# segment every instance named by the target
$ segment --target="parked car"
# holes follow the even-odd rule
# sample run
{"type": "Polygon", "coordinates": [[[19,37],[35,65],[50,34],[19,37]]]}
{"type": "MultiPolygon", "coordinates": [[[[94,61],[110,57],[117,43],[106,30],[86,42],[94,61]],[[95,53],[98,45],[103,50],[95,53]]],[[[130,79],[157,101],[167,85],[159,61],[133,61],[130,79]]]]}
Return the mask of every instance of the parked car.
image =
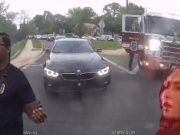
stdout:
{"type": "Polygon", "coordinates": [[[107,41],[114,41],[114,37],[111,35],[106,35],[107,37],[107,41]]]}
{"type": "Polygon", "coordinates": [[[55,40],[62,39],[63,38],[67,38],[65,36],[61,35],[57,35],[55,38],[55,40]]]}
{"type": "Polygon", "coordinates": [[[97,40],[96,37],[84,35],[85,36],[80,37],[83,39],[96,40],[97,40]]]}
{"type": "Polygon", "coordinates": [[[107,39],[106,35],[100,35],[102,36],[97,36],[96,38],[97,40],[106,41],[107,39]]]}
{"type": "Polygon", "coordinates": [[[97,36],[96,38],[97,40],[108,41],[114,41],[114,37],[113,39],[112,35],[100,35],[102,36],[97,36]]]}
{"type": "MultiPolygon", "coordinates": [[[[49,55],[49,60],[47,60],[44,66],[44,85],[46,90],[55,91],[60,91],[70,87],[70,88],[74,89],[75,88],[86,88],[91,87],[106,88],[109,84],[111,79],[110,74],[110,69],[103,58],[92,48],[91,43],[88,39],[72,38],[63,38],[65,39],[60,39],[55,41],[53,48],[49,55]]],[[[48,52],[48,50],[45,51],[48,52]]]]}
{"type": "Polygon", "coordinates": [[[79,36],[74,34],[75,33],[67,33],[66,32],[65,37],[70,38],[79,38],[79,36]]]}
{"type": "Polygon", "coordinates": [[[55,37],[53,36],[48,36],[47,39],[47,41],[54,41],[55,39],[55,37]]]}

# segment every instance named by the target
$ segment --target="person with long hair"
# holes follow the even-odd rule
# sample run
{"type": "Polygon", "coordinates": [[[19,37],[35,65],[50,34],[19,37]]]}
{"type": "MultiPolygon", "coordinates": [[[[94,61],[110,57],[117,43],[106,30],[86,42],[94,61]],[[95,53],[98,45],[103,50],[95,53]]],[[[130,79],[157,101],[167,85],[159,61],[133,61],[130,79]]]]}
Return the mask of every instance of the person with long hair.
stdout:
{"type": "Polygon", "coordinates": [[[180,135],[180,67],[178,67],[173,70],[172,71],[164,81],[161,87],[160,94],[160,106],[162,111],[162,115],[160,121],[160,127],[156,135],[180,135]]]}

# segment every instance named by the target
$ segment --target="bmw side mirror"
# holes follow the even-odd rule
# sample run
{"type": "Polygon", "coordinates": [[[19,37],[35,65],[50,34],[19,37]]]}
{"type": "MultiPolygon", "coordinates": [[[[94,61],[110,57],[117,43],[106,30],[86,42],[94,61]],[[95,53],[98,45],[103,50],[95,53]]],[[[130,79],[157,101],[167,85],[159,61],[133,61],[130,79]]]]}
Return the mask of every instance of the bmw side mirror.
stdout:
{"type": "Polygon", "coordinates": [[[45,51],[45,53],[50,53],[50,49],[48,48],[46,48],[45,51]]]}
{"type": "Polygon", "coordinates": [[[96,49],[96,52],[102,52],[102,50],[103,49],[100,48],[96,49]]]}

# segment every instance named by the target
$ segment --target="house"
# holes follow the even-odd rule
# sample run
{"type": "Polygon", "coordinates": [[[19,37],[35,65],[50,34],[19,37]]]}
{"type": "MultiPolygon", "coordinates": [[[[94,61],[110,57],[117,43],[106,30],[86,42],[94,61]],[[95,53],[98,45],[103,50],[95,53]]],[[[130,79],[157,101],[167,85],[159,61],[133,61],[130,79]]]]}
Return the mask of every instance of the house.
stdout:
{"type": "Polygon", "coordinates": [[[85,23],[83,24],[86,29],[85,34],[88,35],[93,36],[97,35],[97,32],[98,34],[100,30],[99,27],[94,24],[89,23],[85,23]]]}

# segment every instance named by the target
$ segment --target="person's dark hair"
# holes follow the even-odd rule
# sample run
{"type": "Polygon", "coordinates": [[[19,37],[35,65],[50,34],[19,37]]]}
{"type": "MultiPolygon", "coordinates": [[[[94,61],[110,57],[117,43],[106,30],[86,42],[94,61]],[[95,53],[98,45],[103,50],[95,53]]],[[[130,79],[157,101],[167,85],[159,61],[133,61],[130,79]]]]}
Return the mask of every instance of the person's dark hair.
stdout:
{"type": "Polygon", "coordinates": [[[8,34],[3,32],[0,32],[0,38],[1,36],[4,43],[5,43],[5,47],[10,48],[11,42],[10,38],[8,34]]]}

